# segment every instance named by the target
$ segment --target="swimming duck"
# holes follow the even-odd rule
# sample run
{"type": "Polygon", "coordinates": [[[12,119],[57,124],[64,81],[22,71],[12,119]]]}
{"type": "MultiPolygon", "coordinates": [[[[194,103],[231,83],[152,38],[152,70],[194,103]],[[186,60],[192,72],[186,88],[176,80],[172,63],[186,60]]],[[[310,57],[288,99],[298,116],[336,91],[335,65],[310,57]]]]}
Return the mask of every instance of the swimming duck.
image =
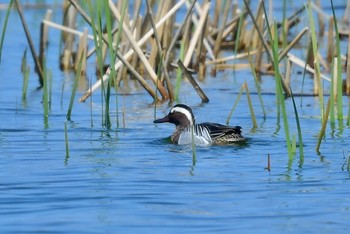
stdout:
{"type": "Polygon", "coordinates": [[[162,123],[167,122],[175,124],[176,128],[174,132],[171,137],[171,141],[176,144],[182,145],[185,144],[192,144],[192,132],[191,130],[193,126],[193,138],[196,145],[227,144],[241,142],[246,140],[241,134],[241,126],[226,126],[221,124],[205,122],[206,123],[195,124],[195,119],[191,108],[186,105],[182,104],[177,104],[170,109],[169,113],[165,117],[155,120],[154,123],[162,123]]]}

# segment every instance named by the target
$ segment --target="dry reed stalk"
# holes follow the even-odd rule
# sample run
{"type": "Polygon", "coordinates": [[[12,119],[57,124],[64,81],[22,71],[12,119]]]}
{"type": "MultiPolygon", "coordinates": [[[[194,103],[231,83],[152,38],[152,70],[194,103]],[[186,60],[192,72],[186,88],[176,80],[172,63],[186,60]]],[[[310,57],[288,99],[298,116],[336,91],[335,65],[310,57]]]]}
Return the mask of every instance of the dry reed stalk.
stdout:
{"type": "Polygon", "coordinates": [[[15,0],[17,8],[17,10],[21,20],[23,29],[24,29],[26,36],[30,49],[35,65],[35,69],[37,72],[39,76],[39,79],[40,87],[43,87],[44,81],[44,74],[43,69],[40,64],[40,62],[37,55],[32,38],[31,37],[29,30],[24,17],[22,8],[19,0],[15,0]]]}
{"type": "Polygon", "coordinates": [[[342,20],[343,23],[345,24],[349,24],[350,7],[350,1],[348,0],[346,4],[346,6],[342,20]]]}
{"type": "Polygon", "coordinates": [[[334,20],[332,16],[329,20],[328,30],[328,34],[327,36],[328,40],[327,49],[327,58],[328,62],[331,62],[334,54],[334,24],[334,20]]]}
{"type": "MultiPolygon", "coordinates": [[[[254,27],[256,30],[262,43],[264,48],[267,53],[269,60],[272,60],[272,56],[268,46],[265,40],[264,39],[263,33],[260,31],[256,21],[252,13],[248,3],[247,4],[247,0],[244,0],[244,3],[246,7],[248,13],[252,20],[254,27]]],[[[273,33],[272,35],[274,35],[273,33]]]]}
{"type": "Polygon", "coordinates": [[[206,61],[205,64],[208,65],[219,63],[223,63],[231,60],[239,59],[247,57],[250,55],[254,55],[254,54],[258,53],[258,50],[252,50],[254,51],[245,52],[241,53],[226,57],[222,58],[219,58],[215,60],[211,61],[206,61]]]}
{"type": "Polygon", "coordinates": [[[214,46],[214,55],[217,59],[220,50],[222,38],[223,38],[223,34],[226,24],[230,8],[231,1],[227,0],[226,0],[223,13],[223,16],[221,20],[221,24],[218,31],[214,46]]]}
{"type": "Polygon", "coordinates": [[[258,48],[259,41],[261,44],[261,42],[258,36],[255,35],[259,32],[256,31],[258,30],[261,32],[263,32],[263,26],[264,18],[261,16],[263,16],[262,1],[259,1],[259,4],[257,10],[255,20],[256,18],[256,21],[257,27],[252,29],[251,38],[250,36],[251,43],[250,41],[251,48],[255,49],[258,48]]]}
{"type": "MultiPolygon", "coordinates": [[[[250,68],[250,64],[244,63],[242,64],[216,64],[215,67],[217,70],[231,69],[235,70],[242,69],[246,69],[250,68]]],[[[262,69],[263,68],[267,68],[270,64],[261,64],[262,69]]]]}
{"type": "Polygon", "coordinates": [[[204,92],[200,87],[193,77],[191,75],[187,70],[187,69],[183,63],[182,64],[181,60],[178,60],[177,64],[187,78],[190,83],[194,88],[202,100],[203,103],[208,103],[209,101],[209,99],[204,92]]]}
{"type": "MultiPolygon", "coordinates": [[[[261,67],[263,55],[263,45],[261,41],[262,40],[255,40],[255,45],[253,45],[253,48],[257,48],[258,52],[256,56],[255,63],[255,70],[260,71],[261,71],[261,67]]],[[[258,10],[257,16],[257,20],[258,20],[257,24],[260,31],[263,31],[265,23],[264,17],[262,9],[262,4],[259,5],[260,12],[260,14],[258,10]]],[[[259,77],[260,79],[260,76],[259,77]]]]}
{"type": "MultiPolygon", "coordinates": [[[[41,67],[44,67],[45,61],[46,45],[47,47],[48,41],[48,26],[46,25],[42,22],[41,24],[40,33],[40,44],[39,55],[39,59],[41,67]]],[[[47,11],[44,18],[46,20],[50,20],[52,12],[51,10],[47,10],[47,11]]]]}
{"type": "Polygon", "coordinates": [[[78,46],[77,53],[74,66],[75,71],[78,72],[79,68],[79,66],[81,66],[80,70],[81,74],[79,75],[85,75],[86,73],[86,65],[87,57],[86,59],[87,49],[87,40],[88,30],[89,29],[85,28],[83,34],[80,38],[78,46]],[[81,65],[78,64],[81,63],[81,65]]]}
{"type": "Polygon", "coordinates": [[[201,16],[195,31],[190,42],[190,44],[183,63],[185,67],[189,67],[188,66],[190,63],[195,47],[199,39],[200,34],[205,23],[207,18],[210,6],[210,2],[204,4],[203,9],[201,13],[201,16]]]}
{"type": "Polygon", "coordinates": [[[290,87],[290,82],[291,78],[290,80],[292,69],[292,62],[289,60],[288,59],[286,68],[285,73],[285,85],[286,83],[287,87],[290,87]]]}
{"type": "Polygon", "coordinates": [[[328,72],[330,71],[330,67],[328,62],[323,58],[319,51],[318,51],[317,55],[321,66],[322,65],[327,73],[328,72]]]}
{"type": "MultiPolygon", "coordinates": [[[[135,28],[134,32],[134,36],[135,40],[139,41],[141,37],[141,33],[142,19],[143,18],[139,17],[136,20],[135,28]]],[[[136,53],[135,52],[132,56],[131,61],[131,65],[135,68],[136,68],[138,63],[139,63],[139,59],[136,53]]]]}
{"type": "MultiPolygon", "coordinates": [[[[168,95],[163,85],[159,81],[157,75],[151,66],[149,62],[139,46],[138,47],[137,43],[132,35],[132,34],[128,28],[128,27],[123,21],[123,31],[127,38],[131,44],[134,50],[138,55],[145,67],[152,80],[157,87],[157,88],[164,99],[168,99],[168,95]]],[[[121,16],[118,10],[114,5],[112,0],[109,0],[109,4],[111,11],[119,22],[121,22],[121,16]]]]}
{"type": "MultiPolygon", "coordinates": [[[[203,43],[208,53],[209,57],[213,60],[215,59],[214,53],[210,44],[208,40],[213,40],[209,37],[205,37],[207,38],[203,38],[203,43]]],[[[202,10],[196,1],[195,3],[195,7],[198,12],[198,15],[202,16],[203,14],[203,8],[202,10]]],[[[196,27],[198,27],[199,22],[197,18],[193,13],[191,18],[193,23],[196,27]]],[[[189,2],[186,1],[186,5],[189,10],[191,6],[189,2]]]]}
{"type": "Polygon", "coordinates": [[[312,42],[311,37],[310,40],[309,40],[307,49],[306,62],[308,65],[309,66],[312,68],[314,68],[314,64],[315,58],[313,51],[312,42]]]}
{"type": "MultiPolygon", "coordinates": [[[[290,61],[299,66],[303,68],[306,68],[306,70],[313,74],[315,74],[315,69],[314,69],[310,66],[307,64],[305,64],[305,62],[294,55],[293,55],[290,53],[288,53],[287,56],[290,61]]],[[[320,74],[320,76],[321,78],[330,82],[331,80],[331,79],[323,74],[320,74]]]]}
{"type": "MultiPolygon", "coordinates": [[[[319,30],[318,34],[319,36],[323,36],[325,31],[325,23],[323,18],[320,13],[317,13],[318,24],[319,26],[319,30]]],[[[316,0],[316,4],[319,8],[321,5],[320,0],[316,0]]]]}
{"type": "MultiPolygon", "coordinates": [[[[48,26],[52,27],[52,28],[60,30],[66,33],[73,34],[78,36],[82,36],[83,34],[83,32],[76,30],[73,29],[66,26],[61,25],[48,20],[44,20],[41,22],[48,26]]],[[[93,35],[87,35],[87,37],[89,40],[93,40],[93,35]]]]}
{"type": "MultiPolygon", "coordinates": [[[[66,33],[63,30],[62,35],[62,41],[64,45],[62,55],[61,53],[61,58],[60,65],[61,69],[66,70],[71,69],[72,65],[73,57],[73,47],[75,36],[70,33],[66,33]]],[[[64,13],[63,26],[64,26],[71,29],[75,29],[77,12],[73,6],[67,1],[65,1],[64,5],[64,9],[65,15],[64,13]]]]}
{"type": "Polygon", "coordinates": [[[314,66],[315,70],[313,78],[314,82],[314,95],[323,95],[322,92],[320,94],[320,86],[321,84],[320,79],[319,77],[321,73],[320,72],[319,70],[318,72],[319,67],[317,65],[316,67],[316,62],[314,62],[314,66]]]}
{"type": "MultiPolygon", "coordinates": [[[[189,6],[185,17],[183,22],[182,23],[179,27],[173,39],[170,44],[165,56],[165,60],[164,62],[166,70],[170,62],[170,57],[171,53],[177,42],[183,29],[187,27],[185,26],[188,26],[188,29],[191,23],[188,19],[192,13],[192,10],[196,2],[196,0],[194,0],[190,6],[189,6]]],[[[183,30],[186,32],[190,30],[183,30]]]]}
{"type": "MultiPolygon", "coordinates": [[[[346,80],[345,91],[347,95],[350,95],[350,38],[348,38],[347,51],[347,56],[346,73],[346,80]]],[[[349,29],[349,36],[350,34],[350,27],[349,29]]],[[[349,6],[350,4],[350,3],[348,4],[349,6]]],[[[348,118],[350,118],[349,116],[348,118]]]]}
{"type": "MultiPolygon", "coordinates": [[[[152,27],[154,31],[156,45],[158,49],[157,51],[159,58],[161,61],[161,66],[163,74],[165,78],[166,83],[168,90],[169,98],[172,102],[174,99],[174,95],[173,91],[172,86],[168,72],[165,65],[162,53],[162,48],[159,35],[155,26],[155,22],[154,22],[152,10],[150,5],[149,0],[146,0],[146,3],[149,16],[152,27]]],[[[170,7],[170,3],[168,6],[170,7]]]]}
{"type": "Polygon", "coordinates": [[[338,59],[335,55],[333,61],[333,76],[332,74],[333,80],[332,78],[333,82],[333,99],[335,103],[337,100],[337,95],[338,91],[337,93],[338,87],[338,80],[337,76],[338,72],[338,59]]]}
{"type": "Polygon", "coordinates": [[[214,11],[214,15],[211,23],[212,23],[213,28],[218,28],[219,20],[221,13],[221,7],[223,2],[222,0],[218,0],[216,1],[215,2],[214,11]]]}
{"type": "MultiPolygon", "coordinates": [[[[80,102],[84,102],[93,92],[101,86],[101,82],[103,81],[103,82],[107,80],[109,76],[106,74],[99,80],[88,90],[86,92],[79,100],[80,102]]],[[[165,17],[163,17],[156,25],[156,29],[160,26],[170,17],[187,1],[185,0],[180,0],[168,13],[165,17]]],[[[129,59],[134,52],[133,50],[129,50],[126,54],[122,56],[118,56],[121,61],[117,62],[114,66],[115,66],[115,70],[119,69],[120,66],[128,59],[129,59]]],[[[153,33],[153,29],[151,29],[137,42],[138,46],[142,46],[152,35],[153,33]]],[[[136,70],[135,70],[129,63],[130,67],[127,65],[130,71],[135,71],[136,73],[135,72],[136,77],[138,77],[142,79],[141,83],[142,81],[143,83],[143,78],[137,74],[136,70]]],[[[153,96],[151,97],[156,97],[151,94],[149,89],[145,89],[153,96]]],[[[144,83],[145,85],[148,83],[144,83]]]]}
{"type": "Polygon", "coordinates": [[[151,49],[148,61],[153,69],[155,70],[155,69],[158,64],[158,60],[161,58],[162,46],[161,44],[158,45],[158,41],[160,43],[162,42],[164,31],[171,31],[169,30],[164,30],[165,28],[166,23],[162,25],[159,29],[155,30],[154,25],[155,25],[154,21],[164,17],[164,16],[172,6],[172,1],[163,1],[159,2],[158,11],[157,15],[154,19],[153,13],[151,9],[150,3],[146,0],[147,4],[148,14],[151,25],[154,31],[154,35],[158,34],[157,35],[158,39],[157,43],[156,38],[153,39],[151,43],[151,49]]]}

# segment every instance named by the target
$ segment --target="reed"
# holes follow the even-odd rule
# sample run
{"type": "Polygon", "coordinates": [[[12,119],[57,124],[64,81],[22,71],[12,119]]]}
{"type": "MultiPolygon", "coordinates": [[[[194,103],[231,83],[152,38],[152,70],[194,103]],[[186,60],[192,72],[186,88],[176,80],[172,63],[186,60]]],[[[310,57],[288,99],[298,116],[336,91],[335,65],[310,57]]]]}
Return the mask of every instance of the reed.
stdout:
{"type": "Polygon", "coordinates": [[[248,84],[245,82],[243,85],[246,92],[248,104],[251,116],[253,127],[254,128],[258,127],[255,114],[254,111],[253,105],[251,100],[250,93],[248,88],[248,84]]]}
{"type": "Polygon", "coordinates": [[[230,120],[235,109],[239,101],[244,89],[244,86],[242,85],[238,94],[236,100],[233,105],[226,120],[226,125],[229,125],[230,120]]]}
{"type": "Polygon", "coordinates": [[[43,67],[41,67],[40,62],[37,55],[32,38],[25,19],[24,16],[23,12],[22,7],[19,0],[15,0],[16,6],[17,6],[17,10],[21,20],[22,26],[25,32],[26,36],[28,42],[32,57],[34,61],[35,65],[35,69],[38,73],[39,77],[39,82],[41,87],[43,86],[44,80],[45,79],[44,74],[43,67]]]}
{"type": "Polygon", "coordinates": [[[44,117],[44,121],[45,129],[48,128],[49,109],[49,83],[51,75],[51,72],[47,71],[45,67],[43,79],[43,99],[44,117]]]}
{"type": "Polygon", "coordinates": [[[304,147],[303,143],[302,132],[299,117],[296,105],[294,98],[294,96],[291,89],[291,95],[294,111],[297,128],[298,135],[299,149],[299,165],[301,168],[304,162],[304,147]]]}
{"type": "Polygon", "coordinates": [[[337,20],[336,15],[334,11],[333,0],[331,0],[332,14],[333,14],[334,22],[335,33],[336,47],[336,55],[337,61],[336,59],[337,62],[339,58],[339,62],[336,63],[336,77],[335,79],[337,82],[336,88],[337,92],[336,98],[337,104],[337,117],[339,125],[339,126],[342,130],[343,126],[343,113],[342,96],[343,92],[342,91],[342,77],[341,70],[342,72],[342,67],[340,59],[341,58],[340,45],[339,33],[337,20]]]}
{"type": "Polygon", "coordinates": [[[78,82],[81,76],[81,70],[83,58],[84,54],[82,57],[81,55],[80,61],[79,61],[77,70],[74,81],[71,94],[69,105],[66,117],[66,119],[70,121],[71,119],[71,115],[73,107],[75,97],[77,88],[78,86],[78,82]]]}
{"type": "Polygon", "coordinates": [[[22,94],[22,102],[25,102],[26,100],[28,87],[29,79],[30,68],[27,64],[27,60],[26,56],[27,52],[27,49],[25,49],[25,50],[22,57],[22,63],[21,68],[23,76],[22,94]]]}
{"type": "Polygon", "coordinates": [[[310,0],[308,0],[307,11],[309,20],[311,36],[312,48],[313,53],[315,56],[314,62],[315,74],[315,78],[317,86],[317,92],[319,99],[320,104],[321,116],[322,118],[324,115],[324,101],[323,88],[321,80],[320,69],[320,65],[319,61],[318,56],[316,56],[318,53],[318,45],[316,34],[314,19],[311,8],[311,4],[310,0]]]}
{"type": "Polygon", "coordinates": [[[4,19],[4,23],[2,29],[1,37],[0,42],[0,65],[1,63],[2,53],[2,49],[6,33],[6,30],[8,22],[9,17],[14,0],[10,0],[10,2],[9,2],[5,17],[4,19]]]}

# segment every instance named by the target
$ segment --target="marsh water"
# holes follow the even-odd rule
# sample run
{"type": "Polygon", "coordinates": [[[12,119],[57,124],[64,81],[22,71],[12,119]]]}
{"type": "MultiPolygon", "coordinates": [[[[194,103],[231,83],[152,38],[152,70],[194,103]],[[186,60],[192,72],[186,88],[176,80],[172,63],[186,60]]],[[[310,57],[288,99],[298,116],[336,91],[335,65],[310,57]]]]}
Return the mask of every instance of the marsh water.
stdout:
{"type": "MultiPolygon", "coordinates": [[[[245,233],[254,231],[260,233],[297,233],[301,232],[318,233],[347,233],[350,227],[350,173],[347,167],[349,154],[349,127],[344,124],[344,128],[327,126],[325,138],[321,145],[320,154],[316,153],[315,148],[321,124],[318,98],[313,96],[295,97],[302,131],[304,147],[304,161],[300,162],[298,149],[293,159],[288,157],[282,120],[277,119],[274,77],[264,76],[261,84],[266,113],[264,117],[250,70],[219,72],[215,78],[209,76],[200,84],[211,101],[204,104],[186,81],[182,83],[180,101],[192,107],[198,122],[212,121],[224,124],[243,83],[248,81],[258,126],[253,128],[246,97],[243,93],[229,124],[242,126],[243,135],[249,139],[245,145],[229,146],[195,147],[196,159],[194,164],[192,147],[173,145],[167,139],[175,128],[169,124],[155,125],[153,120],[166,114],[170,107],[167,103],[159,104],[155,110],[153,101],[145,91],[130,81],[130,90],[120,90],[117,95],[113,94],[111,102],[111,113],[112,127],[108,129],[102,125],[103,105],[100,90],[84,103],[79,103],[78,98],[85,90],[85,86],[81,85],[74,103],[71,121],[66,121],[74,74],[60,71],[58,67],[59,32],[51,29],[47,65],[52,71],[52,85],[51,108],[48,119],[44,118],[42,89],[37,91],[38,83],[31,57],[27,56],[31,69],[27,100],[22,101],[22,88],[21,59],[27,43],[16,12],[12,12],[3,50],[0,73],[0,233],[171,233],[245,233]],[[67,128],[69,155],[66,154],[65,123],[67,128]],[[266,169],[270,154],[270,170],[266,169]]],[[[39,23],[45,13],[45,9],[30,9],[26,15],[32,30],[34,39],[38,42],[39,23]]],[[[291,99],[286,99],[291,135],[297,135],[295,120],[291,99]]],[[[300,92],[302,76],[295,70],[292,82],[296,93],[300,92]]],[[[305,80],[304,93],[312,93],[312,81],[308,75],[305,80]]],[[[93,58],[89,63],[88,79],[95,81],[93,58]]],[[[58,22],[62,19],[60,9],[52,17],[58,22]]],[[[349,99],[344,96],[343,103],[346,111],[349,99]]],[[[2,20],[5,13],[1,11],[2,20]]]]}

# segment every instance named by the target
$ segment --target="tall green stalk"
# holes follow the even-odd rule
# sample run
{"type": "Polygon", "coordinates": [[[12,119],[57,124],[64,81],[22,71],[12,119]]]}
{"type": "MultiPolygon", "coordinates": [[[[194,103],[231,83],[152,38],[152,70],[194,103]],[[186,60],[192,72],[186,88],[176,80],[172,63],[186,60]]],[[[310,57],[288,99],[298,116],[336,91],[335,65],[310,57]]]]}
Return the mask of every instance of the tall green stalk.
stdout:
{"type": "MultiPolygon", "coordinates": [[[[282,83],[282,78],[281,74],[279,70],[278,46],[278,40],[277,27],[275,22],[273,26],[274,28],[274,34],[273,36],[270,27],[268,27],[268,31],[270,38],[272,42],[272,52],[273,64],[275,73],[276,89],[277,103],[278,103],[277,107],[281,107],[284,128],[287,147],[288,152],[289,160],[293,160],[293,155],[289,131],[289,127],[287,115],[284,98],[282,83]]],[[[265,5],[263,3],[263,8],[267,25],[270,25],[268,19],[268,17],[266,11],[265,5]]]]}
{"type": "Polygon", "coordinates": [[[291,93],[291,97],[292,99],[293,105],[295,116],[297,128],[298,133],[299,149],[299,166],[301,167],[303,165],[304,159],[303,142],[301,128],[298,113],[295,102],[294,97],[294,96],[291,89],[290,88],[291,93]]]}
{"type": "Polygon", "coordinates": [[[71,115],[74,102],[76,92],[78,84],[79,78],[80,80],[83,57],[85,56],[87,56],[83,53],[79,60],[78,67],[75,77],[72,89],[72,93],[71,94],[69,106],[66,117],[67,120],[71,120],[71,115]]]}
{"type": "Polygon", "coordinates": [[[13,3],[13,0],[10,0],[6,13],[6,14],[3,27],[0,41],[0,65],[1,63],[2,53],[2,49],[5,36],[6,32],[7,25],[9,17],[13,3]]]}
{"type": "MultiPolygon", "coordinates": [[[[175,96],[175,100],[178,101],[179,93],[181,85],[182,79],[182,70],[179,68],[177,68],[176,75],[176,83],[174,95],[175,96]]],[[[184,38],[181,42],[180,50],[179,54],[179,58],[182,62],[184,58],[184,50],[185,45],[184,38]]]]}
{"type": "Polygon", "coordinates": [[[318,53],[318,45],[315,27],[314,18],[312,13],[311,4],[310,0],[308,0],[307,11],[309,20],[311,35],[311,39],[313,52],[315,59],[314,65],[315,67],[316,83],[317,81],[319,99],[320,103],[321,114],[321,118],[323,118],[324,114],[324,101],[323,90],[320,73],[320,63],[317,55],[318,53]]]}
{"type": "Polygon", "coordinates": [[[338,60],[337,67],[337,72],[336,76],[337,82],[337,101],[336,99],[337,105],[337,118],[339,123],[339,127],[342,128],[343,126],[343,115],[342,96],[342,76],[341,71],[342,73],[341,61],[340,42],[338,30],[337,20],[336,15],[334,11],[333,0],[331,0],[332,11],[334,20],[335,33],[336,43],[336,52],[338,60]]]}

